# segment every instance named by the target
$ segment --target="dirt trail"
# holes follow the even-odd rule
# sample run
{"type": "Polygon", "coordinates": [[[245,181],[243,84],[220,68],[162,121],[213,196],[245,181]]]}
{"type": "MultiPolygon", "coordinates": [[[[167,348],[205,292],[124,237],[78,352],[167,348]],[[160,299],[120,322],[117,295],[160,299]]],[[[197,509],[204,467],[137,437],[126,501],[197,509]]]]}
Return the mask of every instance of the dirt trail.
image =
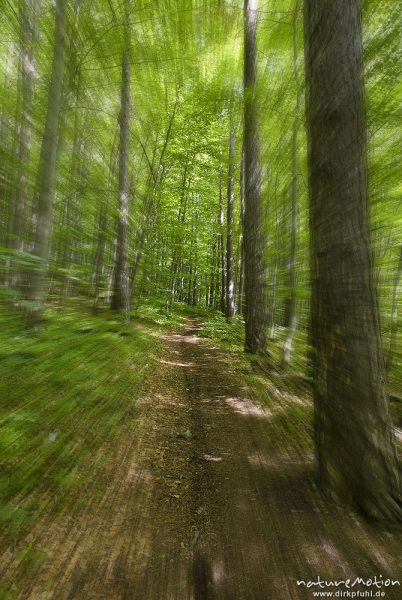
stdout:
{"type": "MultiPolygon", "coordinates": [[[[109,464],[110,478],[106,493],[99,502],[97,497],[75,517],[56,517],[52,523],[42,524],[31,534],[37,546],[46,549],[47,558],[41,565],[34,580],[28,578],[14,557],[4,558],[3,573],[6,582],[18,576],[18,598],[74,600],[266,600],[313,599],[313,592],[297,586],[296,580],[347,579],[387,576],[401,580],[402,574],[397,561],[401,538],[394,534],[377,532],[361,522],[358,518],[326,504],[312,484],[312,463],[301,454],[284,452],[278,441],[283,432],[274,414],[251,399],[249,392],[230,368],[225,354],[198,337],[199,322],[193,319],[184,335],[162,335],[163,353],[150,377],[146,394],[141,401],[139,422],[115,450],[109,464]]],[[[385,597],[389,600],[400,598],[401,588],[387,588],[385,597]]]]}

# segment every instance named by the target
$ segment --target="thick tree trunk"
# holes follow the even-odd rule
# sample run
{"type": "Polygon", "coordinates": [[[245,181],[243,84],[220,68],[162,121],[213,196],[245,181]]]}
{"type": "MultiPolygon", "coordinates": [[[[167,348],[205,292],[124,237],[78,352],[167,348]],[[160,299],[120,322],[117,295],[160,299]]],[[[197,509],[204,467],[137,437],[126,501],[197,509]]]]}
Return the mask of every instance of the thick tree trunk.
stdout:
{"type": "Polygon", "coordinates": [[[33,324],[40,313],[44,294],[44,282],[47,271],[52,214],[56,175],[56,163],[58,139],[58,129],[65,60],[66,34],[67,21],[66,14],[66,3],[62,0],[55,0],[55,31],[52,72],[49,89],[47,113],[44,134],[42,142],[38,176],[38,192],[37,219],[33,254],[40,259],[40,264],[31,274],[29,297],[35,303],[30,313],[33,324]]]}
{"type": "Polygon", "coordinates": [[[233,124],[231,121],[231,123],[229,146],[229,161],[228,176],[227,199],[227,230],[226,253],[226,306],[225,317],[232,318],[235,312],[234,291],[234,272],[233,249],[233,237],[234,215],[234,166],[235,136],[233,124]]]}
{"type": "Polygon", "coordinates": [[[265,263],[265,237],[263,232],[262,213],[260,194],[261,183],[260,148],[256,94],[257,52],[256,38],[257,26],[258,0],[245,0],[244,10],[245,18],[244,59],[244,178],[245,182],[244,231],[245,304],[245,350],[254,353],[265,350],[266,342],[265,263]]]}
{"type": "Polygon", "coordinates": [[[321,486],[332,494],[354,504],[369,517],[379,521],[402,522],[401,488],[385,388],[385,372],[380,340],[378,311],[374,285],[369,230],[366,167],[366,126],[365,122],[360,8],[358,0],[305,0],[307,114],[309,157],[310,208],[312,243],[312,341],[314,352],[315,437],[321,486]]]}
{"type": "Polygon", "coordinates": [[[122,58],[121,108],[120,113],[120,136],[119,159],[119,209],[117,227],[116,261],[114,274],[113,293],[111,305],[114,310],[122,311],[129,320],[130,300],[128,261],[128,236],[129,214],[129,151],[130,129],[130,81],[131,69],[129,51],[129,30],[127,25],[125,47],[122,58]]]}

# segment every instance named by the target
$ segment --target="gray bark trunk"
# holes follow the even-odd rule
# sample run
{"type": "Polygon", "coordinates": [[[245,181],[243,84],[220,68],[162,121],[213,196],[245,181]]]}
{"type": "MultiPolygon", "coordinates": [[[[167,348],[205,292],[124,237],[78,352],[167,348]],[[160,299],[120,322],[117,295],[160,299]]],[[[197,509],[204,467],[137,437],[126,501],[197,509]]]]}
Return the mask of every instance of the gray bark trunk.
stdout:
{"type": "Polygon", "coordinates": [[[296,98],[295,115],[292,128],[292,167],[291,200],[290,239],[289,258],[287,262],[286,268],[288,295],[285,301],[285,325],[287,328],[287,333],[283,347],[282,364],[286,367],[290,364],[293,345],[293,338],[297,327],[296,304],[296,254],[297,232],[298,196],[298,134],[300,102],[300,88],[298,80],[297,24],[299,1],[297,0],[295,6],[293,21],[293,70],[296,86],[296,98]]]}
{"type": "Polygon", "coordinates": [[[225,233],[225,221],[223,200],[222,181],[222,177],[220,173],[219,184],[219,214],[220,236],[220,261],[221,283],[220,309],[223,314],[227,313],[226,312],[226,305],[227,307],[226,298],[227,285],[226,278],[227,273],[226,270],[225,233]]]}
{"type": "Polygon", "coordinates": [[[244,153],[242,149],[242,154],[240,168],[240,230],[238,242],[238,286],[237,295],[238,299],[237,303],[238,311],[241,315],[243,314],[244,300],[244,243],[243,234],[244,212],[244,153]]]}
{"type": "MultiPolygon", "coordinates": [[[[20,11],[21,31],[20,58],[21,80],[21,93],[22,99],[20,121],[18,157],[18,169],[14,200],[14,213],[11,242],[11,246],[18,251],[24,251],[24,242],[26,208],[28,197],[28,191],[29,175],[28,171],[31,145],[32,125],[32,110],[36,73],[33,54],[35,42],[37,38],[37,23],[36,4],[31,0],[24,0],[21,4],[20,11]]],[[[13,285],[18,286],[19,273],[14,272],[13,285]]]]}
{"type": "Polygon", "coordinates": [[[40,313],[44,295],[44,283],[47,271],[52,214],[56,176],[56,163],[58,139],[58,129],[65,60],[66,34],[67,21],[66,14],[66,3],[62,0],[55,0],[55,30],[52,72],[49,89],[48,104],[45,127],[42,143],[38,175],[38,192],[37,219],[33,254],[40,259],[40,265],[31,273],[30,290],[29,297],[34,303],[31,315],[34,322],[40,313]]]}
{"type": "Polygon", "coordinates": [[[360,9],[358,0],[305,0],[307,114],[309,158],[310,211],[312,242],[312,340],[314,355],[315,436],[320,480],[322,487],[334,495],[354,504],[367,516],[377,521],[402,522],[401,488],[385,387],[385,372],[380,339],[378,309],[374,285],[369,228],[366,167],[366,125],[365,120],[360,9]]]}
{"type": "Polygon", "coordinates": [[[257,57],[257,48],[256,41],[258,0],[245,0],[244,11],[245,18],[244,57],[244,179],[245,186],[244,209],[244,258],[245,280],[245,350],[254,353],[265,350],[266,342],[265,262],[265,237],[263,232],[262,213],[260,194],[261,182],[260,148],[256,93],[257,57]]]}
{"type": "Polygon", "coordinates": [[[122,74],[121,97],[120,126],[119,171],[119,196],[118,205],[119,209],[117,227],[117,240],[112,302],[112,309],[124,312],[126,319],[129,319],[130,301],[128,262],[128,236],[129,214],[129,170],[128,166],[129,156],[130,124],[130,81],[131,69],[129,51],[128,31],[122,58],[122,74]]]}
{"type": "Polygon", "coordinates": [[[235,142],[235,135],[233,125],[231,121],[229,148],[228,188],[227,186],[227,231],[226,254],[226,308],[225,315],[229,318],[233,317],[235,312],[234,289],[234,271],[233,248],[234,207],[234,164],[235,142]]]}

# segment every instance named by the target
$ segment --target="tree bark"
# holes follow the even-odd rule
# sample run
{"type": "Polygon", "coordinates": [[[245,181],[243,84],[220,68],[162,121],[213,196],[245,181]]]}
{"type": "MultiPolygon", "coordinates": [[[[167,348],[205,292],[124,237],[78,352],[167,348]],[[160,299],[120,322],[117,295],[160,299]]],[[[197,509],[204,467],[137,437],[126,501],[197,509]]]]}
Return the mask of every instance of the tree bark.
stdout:
{"type": "Polygon", "coordinates": [[[242,150],[240,169],[240,179],[239,183],[240,191],[240,229],[238,241],[238,284],[237,295],[238,299],[237,303],[238,311],[243,316],[244,296],[244,243],[243,234],[244,212],[244,151],[242,150]]]}
{"type": "Polygon", "coordinates": [[[130,129],[130,115],[131,109],[130,86],[131,70],[129,50],[130,46],[129,11],[126,3],[126,28],[122,64],[121,105],[119,122],[120,130],[119,163],[119,192],[117,230],[116,263],[114,273],[113,292],[111,305],[113,310],[122,311],[126,319],[129,320],[130,300],[129,275],[128,268],[128,237],[129,215],[129,151],[130,129]]]}
{"type": "Polygon", "coordinates": [[[386,365],[388,373],[391,369],[393,360],[398,328],[398,300],[400,297],[400,292],[402,276],[402,244],[400,247],[398,265],[394,283],[392,299],[391,319],[390,336],[389,346],[387,356],[386,365]]]}
{"type": "Polygon", "coordinates": [[[220,247],[220,263],[221,285],[220,309],[223,314],[225,314],[227,305],[226,298],[227,285],[226,278],[227,273],[226,268],[225,236],[225,221],[223,199],[222,181],[222,177],[220,173],[219,180],[219,205],[220,247]]]}
{"type": "Polygon", "coordinates": [[[254,353],[265,350],[266,342],[265,264],[265,237],[263,232],[262,213],[260,194],[261,182],[260,148],[256,93],[257,58],[256,32],[257,28],[258,0],[245,0],[244,9],[245,24],[244,35],[244,174],[245,186],[244,209],[244,258],[245,280],[245,350],[254,353]]]}
{"type": "Polygon", "coordinates": [[[31,273],[29,296],[34,305],[30,314],[33,325],[41,313],[44,294],[44,283],[48,265],[49,247],[56,174],[56,163],[58,139],[58,129],[65,60],[66,36],[67,19],[66,14],[66,3],[62,0],[55,0],[55,31],[53,57],[52,72],[49,89],[48,104],[44,133],[42,142],[38,176],[38,190],[37,219],[33,254],[40,259],[40,265],[31,273]]]}
{"type": "Polygon", "coordinates": [[[312,243],[312,340],[314,355],[315,436],[320,484],[332,494],[354,504],[367,516],[377,521],[402,522],[401,488],[385,387],[385,371],[380,339],[378,310],[374,284],[369,229],[366,165],[366,124],[365,120],[360,7],[358,0],[305,0],[307,116],[309,159],[310,211],[312,243]]]}
{"type": "Polygon", "coordinates": [[[95,310],[99,307],[102,285],[102,279],[104,271],[104,260],[105,248],[107,233],[107,224],[108,204],[106,199],[100,209],[98,226],[96,254],[95,254],[93,279],[94,279],[93,287],[94,309],[95,310]]]}
{"type": "MultiPolygon", "coordinates": [[[[33,53],[37,35],[37,17],[35,3],[31,0],[24,0],[20,7],[20,24],[21,28],[20,39],[21,94],[22,98],[20,118],[18,157],[18,169],[14,200],[14,211],[11,235],[11,247],[19,251],[24,251],[24,243],[26,208],[28,196],[29,175],[28,171],[30,155],[32,130],[32,111],[36,73],[33,53]]],[[[12,285],[19,288],[20,280],[20,274],[15,266],[12,285]]]]}
{"type": "Polygon", "coordinates": [[[227,231],[226,254],[226,307],[225,316],[230,319],[235,313],[234,290],[234,271],[233,248],[234,205],[234,164],[235,142],[235,136],[233,122],[231,117],[231,122],[229,146],[229,161],[228,176],[227,199],[227,231]]]}
{"type": "Polygon", "coordinates": [[[287,367],[290,363],[293,344],[293,338],[297,327],[296,304],[296,255],[297,233],[298,195],[298,134],[300,102],[300,88],[298,80],[297,24],[299,0],[296,0],[293,21],[293,70],[296,87],[296,99],[295,114],[292,127],[292,171],[291,194],[290,238],[289,256],[286,267],[288,295],[285,301],[285,325],[287,332],[283,347],[282,362],[283,366],[287,367]]]}

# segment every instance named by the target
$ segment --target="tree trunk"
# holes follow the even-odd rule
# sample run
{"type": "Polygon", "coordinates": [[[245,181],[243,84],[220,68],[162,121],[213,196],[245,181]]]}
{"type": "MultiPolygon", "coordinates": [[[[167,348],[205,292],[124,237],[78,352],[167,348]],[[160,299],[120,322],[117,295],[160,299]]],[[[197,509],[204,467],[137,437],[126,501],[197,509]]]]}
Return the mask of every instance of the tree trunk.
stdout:
{"type": "Polygon", "coordinates": [[[225,316],[228,318],[232,318],[235,312],[234,293],[234,277],[233,244],[234,207],[234,165],[235,137],[233,123],[231,122],[229,149],[229,163],[228,176],[227,199],[227,232],[226,255],[226,307],[225,316]]]}
{"type": "Polygon", "coordinates": [[[391,319],[391,324],[390,339],[386,364],[388,373],[392,366],[396,341],[397,334],[398,330],[398,300],[400,297],[400,293],[402,274],[402,246],[400,246],[399,258],[397,270],[395,278],[392,300],[391,319]]]}
{"type": "MultiPolygon", "coordinates": [[[[293,337],[296,327],[296,243],[297,221],[297,201],[296,194],[297,194],[295,181],[297,176],[293,170],[291,194],[291,205],[290,218],[285,221],[289,220],[290,240],[289,254],[285,262],[285,276],[287,292],[284,309],[284,325],[287,330],[286,338],[283,345],[282,364],[285,368],[289,365],[291,356],[293,341],[293,337]]],[[[295,168],[292,163],[292,169],[295,168]]]]}
{"type": "Polygon", "coordinates": [[[244,179],[245,186],[244,209],[244,258],[245,280],[245,350],[254,353],[265,350],[266,342],[265,267],[265,237],[263,233],[262,210],[260,196],[261,178],[259,130],[258,126],[256,92],[257,58],[257,47],[256,36],[257,26],[258,0],[245,0],[244,10],[245,16],[244,57],[244,179]]]}
{"type": "Polygon", "coordinates": [[[119,210],[117,226],[117,236],[116,261],[114,274],[113,293],[111,305],[113,310],[122,311],[129,320],[130,300],[128,261],[128,235],[129,213],[129,152],[130,130],[130,110],[131,106],[130,91],[130,80],[131,70],[129,50],[130,44],[129,36],[130,32],[128,23],[129,17],[128,5],[126,5],[126,38],[122,58],[121,108],[119,121],[120,129],[119,166],[119,210]]]}
{"type": "Polygon", "coordinates": [[[220,173],[219,182],[219,214],[220,236],[220,262],[221,284],[220,311],[224,314],[226,313],[226,292],[227,288],[226,277],[227,271],[226,273],[225,246],[225,239],[224,230],[225,226],[224,209],[223,203],[222,182],[222,178],[220,173]]]}
{"type": "Polygon", "coordinates": [[[238,311],[243,316],[244,294],[244,243],[243,234],[244,212],[244,153],[242,149],[242,151],[240,170],[240,229],[238,243],[238,288],[237,293],[238,299],[237,303],[238,311]]]}
{"type": "Polygon", "coordinates": [[[216,251],[217,243],[215,238],[212,242],[211,253],[211,262],[209,280],[210,281],[209,286],[209,293],[207,305],[209,307],[214,307],[215,287],[215,281],[216,277],[215,273],[216,269],[216,251]]]}
{"type": "Polygon", "coordinates": [[[107,231],[107,223],[108,205],[107,201],[104,201],[100,209],[97,237],[97,246],[94,264],[93,285],[94,309],[96,310],[99,306],[102,287],[102,279],[104,272],[104,257],[107,231]]]}
{"type": "Polygon", "coordinates": [[[187,153],[183,176],[179,212],[177,221],[179,232],[174,234],[174,244],[172,261],[171,266],[171,274],[169,287],[170,291],[170,299],[166,302],[169,309],[171,308],[176,298],[176,292],[178,268],[182,253],[182,247],[181,243],[182,227],[185,221],[187,208],[188,194],[188,190],[190,186],[191,179],[188,175],[189,165],[189,158],[187,153]]]}
{"type": "Polygon", "coordinates": [[[358,0],[305,0],[307,114],[309,159],[310,210],[312,242],[312,341],[314,352],[315,435],[320,483],[330,493],[356,505],[366,516],[379,521],[402,522],[401,490],[385,386],[385,372],[380,340],[378,306],[375,293],[369,233],[366,166],[367,157],[360,12],[358,0]]]}
{"type": "MultiPolygon", "coordinates": [[[[170,140],[173,125],[179,105],[179,94],[177,93],[173,109],[164,138],[163,144],[156,171],[153,166],[157,148],[157,142],[155,144],[152,161],[149,161],[150,173],[151,179],[148,188],[149,199],[147,203],[143,225],[140,230],[136,247],[136,254],[134,264],[132,267],[131,272],[130,297],[133,298],[135,290],[136,277],[138,273],[140,264],[147,226],[153,211],[158,188],[161,186],[165,175],[164,157],[170,140]],[[152,188],[150,187],[152,182],[152,188]]],[[[143,147],[144,152],[145,154],[145,147],[143,147]]]]}
{"type": "Polygon", "coordinates": [[[44,294],[44,282],[48,266],[49,247],[53,204],[56,175],[56,160],[57,154],[59,118],[65,59],[66,35],[67,20],[66,15],[66,3],[62,0],[55,0],[55,31],[53,57],[52,72],[49,89],[47,115],[42,143],[38,175],[38,190],[37,219],[33,254],[39,258],[40,262],[35,270],[31,272],[29,296],[34,303],[31,313],[31,323],[35,322],[41,313],[44,294]]]}
{"type": "Polygon", "coordinates": [[[283,347],[282,364],[286,367],[290,364],[293,342],[293,337],[297,326],[296,307],[296,253],[297,231],[298,195],[298,157],[297,153],[298,145],[298,133],[300,101],[300,88],[298,80],[298,74],[297,25],[299,1],[297,0],[295,6],[293,21],[293,70],[296,87],[296,98],[295,115],[292,128],[292,167],[291,200],[290,237],[289,257],[286,267],[288,295],[285,301],[285,325],[287,332],[283,347]]]}
{"type": "MultiPolygon", "coordinates": [[[[24,251],[24,242],[26,211],[28,196],[29,175],[28,171],[30,156],[32,129],[32,111],[36,73],[33,55],[34,47],[37,37],[37,17],[35,3],[31,0],[25,0],[21,3],[20,12],[21,41],[20,46],[21,92],[22,100],[20,118],[18,157],[18,169],[14,200],[14,211],[11,235],[11,247],[18,251],[24,251]]],[[[12,283],[13,287],[19,288],[21,283],[19,269],[15,265],[12,283]]]]}

